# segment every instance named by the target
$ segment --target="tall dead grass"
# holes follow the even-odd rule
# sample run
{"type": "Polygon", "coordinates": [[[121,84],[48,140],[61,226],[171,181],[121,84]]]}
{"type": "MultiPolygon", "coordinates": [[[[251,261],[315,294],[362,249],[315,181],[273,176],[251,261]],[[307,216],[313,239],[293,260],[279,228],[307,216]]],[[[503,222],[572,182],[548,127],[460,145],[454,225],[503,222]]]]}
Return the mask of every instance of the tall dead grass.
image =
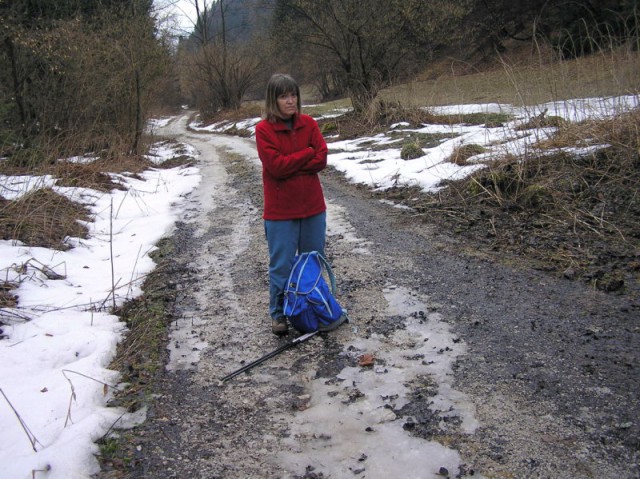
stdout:
{"type": "MultiPolygon", "coordinates": [[[[629,111],[621,110],[613,116],[604,119],[576,120],[594,113],[575,110],[574,118],[547,117],[544,113],[534,117],[522,128],[556,127],[555,135],[524,150],[520,156],[507,155],[489,163],[487,168],[462,181],[452,182],[447,190],[428,200],[425,209],[431,218],[438,216],[456,231],[490,245],[494,249],[528,257],[545,269],[561,271],[568,278],[580,278],[603,290],[618,291],[628,286],[635,288],[640,284],[640,182],[640,108],[629,111]]],[[[493,69],[458,75],[459,70],[469,70],[469,65],[450,63],[451,71],[388,93],[393,98],[402,98],[409,103],[454,104],[485,102],[505,103],[526,109],[530,106],[579,98],[640,95],[640,56],[636,27],[625,45],[602,49],[592,55],[570,60],[563,59],[547,47],[534,43],[528,52],[499,56],[493,69]]]]}
{"type": "MultiPolygon", "coordinates": [[[[586,192],[599,193],[594,201],[601,201],[604,195],[619,195],[618,187],[623,189],[624,193],[640,193],[640,110],[636,109],[607,119],[586,121],[574,124],[565,121],[555,135],[534,145],[525,158],[507,156],[489,164],[488,168],[469,180],[484,193],[484,200],[490,200],[500,207],[506,204],[517,205],[521,199],[519,195],[529,188],[548,191],[549,199],[556,199],[554,205],[569,204],[586,192]],[[579,195],[572,197],[565,196],[570,191],[579,195]]],[[[640,200],[632,194],[630,206],[640,200]]]]}
{"type": "Polygon", "coordinates": [[[569,277],[580,277],[603,290],[616,291],[640,280],[640,170],[640,109],[610,118],[563,125],[554,137],[537,145],[522,157],[507,156],[496,160],[469,178],[450,183],[448,189],[431,198],[422,207],[432,220],[439,215],[452,224],[452,229],[473,237],[481,242],[490,241],[494,249],[512,252],[538,260],[545,269],[559,270],[569,277]]]}
{"type": "MultiPolygon", "coordinates": [[[[64,242],[67,237],[86,237],[86,229],[81,222],[90,221],[89,213],[87,209],[48,188],[43,188],[26,193],[15,200],[7,200],[0,197],[0,238],[7,240],[17,240],[26,244],[64,250],[70,246],[64,242]]],[[[123,189],[122,185],[114,181],[108,173],[125,172],[134,175],[149,167],[152,163],[139,156],[113,154],[94,161],[76,162],[56,159],[56,150],[42,150],[30,149],[21,151],[18,157],[0,162],[0,174],[9,176],[16,175],[51,175],[55,178],[57,186],[83,187],[105,192],[115,189],[123,189]],[[42,158],[43,154],[49,157],[45,162],[42,158]]]]}
{"type": "Polygon", "coordinates": [[[70,249],[66,241],[70,237],[87,238],[87,229],[80,221],[88,222],[92,220],[87,209],[48,188],[42,188],[29,193],[16,200],[10,201],[0,198],[0,237],[5,240],[17,240],[32,246],[38,246],[62,250],[70,249]]]}
{"type": "Polygon", "coordinates": [[[408,107],[434,105],[450,105],[474,103],[500,103],[519,106],[528,106],[565,99],[625,95],[636,95],[640,93],[640,50],[631,46],[618,48],[575,59],[563,59],[548,46],[533,44],[527,47],[513,47],[510,53],[499,56],[488,65],[484,62],[476,66],[467,62],[451,59],[443,60],[414,81],[385,90],[380,94],[384,100],[398,102],[408,107]]]}

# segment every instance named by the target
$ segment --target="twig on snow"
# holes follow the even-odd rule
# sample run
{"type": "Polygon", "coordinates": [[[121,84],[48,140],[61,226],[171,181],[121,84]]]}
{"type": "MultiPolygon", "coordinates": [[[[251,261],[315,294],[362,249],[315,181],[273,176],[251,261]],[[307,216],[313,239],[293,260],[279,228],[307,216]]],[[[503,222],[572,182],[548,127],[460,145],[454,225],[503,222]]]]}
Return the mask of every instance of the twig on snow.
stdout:
{"type": "Polygon", "coordinates": [[[22,418],[2,389],[0,387],[0,392],[13,411],[20,423],[20,424],[28,438],[34,451],[34,452],[38,452],[36,446],[38,444],[42,445],[38,440],[22,418]]]}

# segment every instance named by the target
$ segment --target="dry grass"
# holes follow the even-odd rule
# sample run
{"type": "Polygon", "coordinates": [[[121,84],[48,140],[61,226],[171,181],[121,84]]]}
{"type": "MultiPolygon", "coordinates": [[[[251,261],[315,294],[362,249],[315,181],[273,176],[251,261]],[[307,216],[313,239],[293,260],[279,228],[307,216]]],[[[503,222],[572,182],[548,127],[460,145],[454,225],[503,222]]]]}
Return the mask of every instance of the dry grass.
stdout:
{"type": "Polygon", "coordinates": [[[105,192],[115,189],[124,189],[121,185],[113,181],[110,175],[102,171],[102,168],[92,164],[74,164],[69,163],[65,164],[59,164],[51,169],[51,174],[58,178],[57,185],[68,187],[83,187],[105,192]]]}
{"type": "Polygon", "coordinates": [[[0,282],[0,308],[11,308],[17,306],[17,297],[10,292],[18,287],[16,284],[8,282],[0,282]]]}
{"type": "Polygon", "coordinates": [[[484,245],[490,249],[529,259],[541,268],[562,273],[571,278],[580,278],[603,290],[620,291],[627,287],[635,292],[640,284],[640,165],[640,110],[610,119],[589,122],[560,129],[557,137],[540,146],[557,148],[598,144],[611,146],[589,153],[576,154],[569,151],[531,156],[527,158],[504,158],[467,179],[450,183],[448,189],[436,195],[426,196],[418,209],[425,213],[425,219],[441,224],[465,238],[469,244],[484,245]]]}
{"type": "Polygon", "coordinates": [[[232,122],[245,120],[249,118],[261,117],[263,113],[263,102],[255,101],[248,102],[244,102],[239,110],[233,110],[221,111],[209,118],[202,118],[204,126],[223,121],[228,121],[232,122]]]}
{"type": "MultiPolygon", "coordinates": [[[[426,124],[439,125],[454,125],[458,124],[479,125],[485,125],[489,127],[501,126],[513,118],[509,114],[501,113],[483,113],[437,114],[425,108],[407,108],[397,103],[387,103],[383,101],[373,105],[367,116],[363,118],[351,112],[346,113],[337,118],[321,119],[318,122],[324,134],[339,134],[339,140],[343,140],[385,132],[393,136],[393,132],[388,133],[391,125],[402,122],[407,123],[413,127],[420,127],[426,124]]],[[[430,147],[422,141],[418,141],[421,147],[430,147]]]]}
{"type": "Polygon", "coordinates": [[[553,137],[538,144],[539,147],[544,149],[566,147],[586,147],[596,144],[609,144],[632,155],[638,152],[638,146],[640,142],[640,109],[632,111],[602,120],[592,120],[575,123],[563,123],[553,137]]]}
{"type": "Polygon", "coordinates": [[[403,104],[408,108],[429,105],[444,105],[474,103],[502,103],[520,106],[535,105],[547,102],[576,98],[638,94],[640,90],[640,52],[623,49],[568,61],[561,60],[549,61],[553,56],[553,52],[543,52],[534,47],[527,51],[517,53],[488,65],[484,64],[478,67],[451,59],[441,61],[415,81],[384,90],[381,95],[384,100],[403,104]]]}
{"type": "MultiPolygon", "coordinates": [[[[64,250],[70,248],[65,240],[69,237],[86,238],[87,228],[81,223],[91,221],[88,209],[47,188],[43,188],[31,192],[11,201],[0,198],[0,238],[7,240],[17,240],[29,245],[64,250]]],[[[149,167],[149,162],[138,157],[122,156],[123,157],[102,159],[86,164],[58,161],[48,163],[40,162],[36,168],[5,161],[1,163],[0,173],[7,175],[39,175],[48,174],[55,177],[57,186],[82,187],[106,192],[114,189],[124,189],[121,185],[113,181],[107,172],[126,172],[134,175],[149,167]]]]}
{"type": "Polygon", "coordinates": [[[483,153],[487,151],[483,146],[475,144],[466,144],[455,148],[452,154],[448,159],[448,161],[457,165],[462,166],[467,164],[467,160],[472,157],[483,153]]]}
{"type": "Polygon", "coordinates": [[[109,191],[113,189],[123,189],[123,186],[112,180],[108,173],[125,173],[129,175],[136,176],[153,165],[151,162],[144,158],[130,155],[121,155],[123,156],[101,158],[93,162],[84,164],[61,161],[56,162],[47,172],[58,179],[57,184],[60,186],[66,186],[90,188],[102,191],[109,191]]]}
{"type": "MultiPolygon", "coordinates": [[[[15,200],[6,200],[0,197],[0,236],[6,240],[17,240],[29,245],[47,247],[64,250],[70,247],[64,242],[67,237],[86,237],[88,229],[80,223],[91,220],[87,209],[48,188],[33,191],[15,200]]],[[[123,186],[112,180],[108,172],[136,175],[149,167],[151,163],[143,158],[127,155],[113,156],[97,160],[90,163],[78,163],[62,161],[38,161],[33,163],[20,161],[4,161],[0,163],[0,173],[8,176],[17,175],[51,175],[56,178],[56,185],[60,186],[89,188],[105,192],[115,189],[123,189],[123,186]]]]}
{"type": "Polygon", "coordinates": [[[88,229],[77,220],[91,221],[89,213],[85,208],[48,188],[44,188],[29,193],[17,200],[9,201],[0,198],[0,237],[5,240],[17,240],[29,245],[64,250],[69,248],[65,241],[67,237],[75,237],[86,238],[88,229]]]}

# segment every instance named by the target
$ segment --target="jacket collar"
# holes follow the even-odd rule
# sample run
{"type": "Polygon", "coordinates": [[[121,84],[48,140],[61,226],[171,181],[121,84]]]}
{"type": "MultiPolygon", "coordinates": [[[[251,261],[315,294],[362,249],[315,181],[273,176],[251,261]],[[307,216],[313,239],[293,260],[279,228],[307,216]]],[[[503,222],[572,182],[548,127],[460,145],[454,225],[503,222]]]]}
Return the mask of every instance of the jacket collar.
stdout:
{"type": "MultiPolygon", "coordinates": [[[[278,131],[288,131],[289,129],[286,124],[286,123],[281,120],[282,119],[277,119],[273,124],[275,130],[278,131]]],[[[295,130],[303,126],[300,122],[300,114],[296,113],[293,118],[293,125],[292,129],[295,130]]]]}

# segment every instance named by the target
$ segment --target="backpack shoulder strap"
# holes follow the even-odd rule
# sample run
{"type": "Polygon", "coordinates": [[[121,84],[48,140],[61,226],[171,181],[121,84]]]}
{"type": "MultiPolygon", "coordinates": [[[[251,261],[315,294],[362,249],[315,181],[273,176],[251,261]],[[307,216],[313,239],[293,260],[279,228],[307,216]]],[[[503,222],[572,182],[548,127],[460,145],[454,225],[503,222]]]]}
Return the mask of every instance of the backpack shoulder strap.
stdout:
{"type": "Polygon", "coordinates": [[[331,267],[325,257],[319,253],[315,252],[321,263],[326,269],[330,284],[331,291],[332,295],[336,296],[336,282],[334,274],[331,267]]]}

